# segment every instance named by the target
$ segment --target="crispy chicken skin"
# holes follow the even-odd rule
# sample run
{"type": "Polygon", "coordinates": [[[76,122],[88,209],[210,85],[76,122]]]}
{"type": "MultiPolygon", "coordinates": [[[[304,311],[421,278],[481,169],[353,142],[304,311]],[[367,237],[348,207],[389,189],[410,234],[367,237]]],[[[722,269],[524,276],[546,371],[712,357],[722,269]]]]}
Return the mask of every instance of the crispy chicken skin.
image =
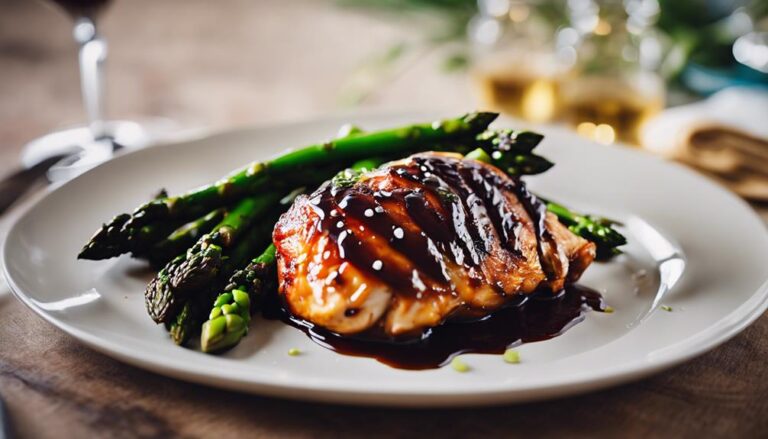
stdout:
{"type": "Polygon", "coordinates": [[[328,183],[309,196],[301,196],[281,218],[273,233],[278,259],[279,291],[288,309],[295,315],[339,334],[371,333],[389,337],[414,336],[449,319],[478,318],[498,309],[517,296],[543,289],[557,293],[567,283],[577,280],[595,258],[595,245],[572,233],[531,194],[520,180],[511,178],[493,166],[452,154],[422,153],[394,163],[366,175],[350,186],[340,187],[328,183]]]}

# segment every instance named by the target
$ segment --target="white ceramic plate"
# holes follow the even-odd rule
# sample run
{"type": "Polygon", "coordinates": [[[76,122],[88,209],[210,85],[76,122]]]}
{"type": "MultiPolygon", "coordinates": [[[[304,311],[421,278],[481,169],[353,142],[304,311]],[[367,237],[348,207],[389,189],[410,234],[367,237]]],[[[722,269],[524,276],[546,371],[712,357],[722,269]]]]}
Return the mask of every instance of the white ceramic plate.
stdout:
{"type": "MultiPolygon", "coordinates": [[[[546,174],[528,180],[536,192],[579,209],[623,220],[629,241],[625,255],[607,264],[594,264],[581,282],[601,291],[616,311],[612,314],[588,313],[586,320],[553,340],[520,346],[522,364],[508,365],[497,355],[465,355],[471,371],[460,375],[449,367],[424,371],[396,370],[371,359],[339,355],[314,344],[300,331],[275,321],[255,320],[252,331],[237,348],[223,356],[213,356],[175,346],[144,312],[143,291],[150,273],[140,264],[127,258],[99,262],[77,261],[74,256],[100,223],[118,212],[128,211],[163,187],[178,192],[212,180],[250,160],[261,159],[286,149],[330,138],[344,121],[340,118],[219,134],[203,139],[142,150],[115,159],[58,188],[29,209],[11,229],[4,247],[5,271],[11,287],[20,300],[52,324],[95,349],[126,362],[173,377],[231,389],[290,398],[351,403],[420,406],[470,405],[541,399],[600,388],[641,377],[696,356],[735,335],[765,311],[768,301],[768,236],[764,225],[745,203],[691,171],[626,148],[596,145],[564,131],[551,130],[539,150],[558,165],[546,174]],[[287,356],[288,349],[296,347],[304,353],[298,357],[287,356]],[[661,310],[661,304],[672,307],[672,312],[661,310]]],[[[370,129],[413,121],[412,117],[352,117],[352,121],[370,129]]]]}

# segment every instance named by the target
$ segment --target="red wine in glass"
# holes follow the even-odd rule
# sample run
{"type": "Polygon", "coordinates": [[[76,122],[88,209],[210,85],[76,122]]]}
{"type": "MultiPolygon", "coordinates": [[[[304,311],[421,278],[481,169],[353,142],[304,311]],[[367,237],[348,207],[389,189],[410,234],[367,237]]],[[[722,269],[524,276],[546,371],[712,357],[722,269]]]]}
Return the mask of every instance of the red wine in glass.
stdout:
{"type": "Polygon", "coordinates": [[[72,17],[76,18],[87,17],[92,18],[100,12],[111,0],[52,0],[65,9],[72,17]]]}

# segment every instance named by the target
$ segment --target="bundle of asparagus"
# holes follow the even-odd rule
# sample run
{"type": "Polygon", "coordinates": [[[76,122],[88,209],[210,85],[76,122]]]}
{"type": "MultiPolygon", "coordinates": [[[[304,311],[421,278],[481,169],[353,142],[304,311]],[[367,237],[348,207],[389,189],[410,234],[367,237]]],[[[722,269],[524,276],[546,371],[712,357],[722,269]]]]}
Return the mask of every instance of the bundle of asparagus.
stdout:
{"type": "MultiPolygon", "coordinates": [[[[197,331],[201,334],[201,349],[206,352],[218,352],[235,346],[247,332],[251,314],[255,311],[263,295],[274,293],[276,285],[275,250],[271,243],[271,231],[279,215],[286,210],[296,195],[332,178],[332,184],[343,185],[353,181],[362,173],[376,168],[383,162],[400,158],[416,152],[432,150],[454,152],[491,163],[512,175],[532,175],[547,171],[553,164],[532,152],[542,139],[541,135],[525,131],[487,129],[497,113],[471,113],[457,118],[373,132],[351,129],[332,141],[301,148],[263,162],[254,162],[216,182],[177,196],[164,194],[140,206],[130,214],[120,214],[99,229],[81,251],[78,258],[96,260],[109,258],[128,253],[147,260],[160,270],[146,288],[145,301],[148,313],[155,322],[164,324],[174,342],[184,346],[197,331]]],[[[602,256],[613,256],[626,241],[613,227],[612,223],[597,217],[582,215],[548,201],[549,210],[574,232],[597,244],[602,256]]]]}

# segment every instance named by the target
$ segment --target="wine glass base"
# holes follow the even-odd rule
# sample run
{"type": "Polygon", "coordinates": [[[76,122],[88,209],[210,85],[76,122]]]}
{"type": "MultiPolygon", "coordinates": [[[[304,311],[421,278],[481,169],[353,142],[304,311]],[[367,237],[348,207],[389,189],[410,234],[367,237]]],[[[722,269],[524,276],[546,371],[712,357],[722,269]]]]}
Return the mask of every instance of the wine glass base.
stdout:
{"type": "Polygon", "coordinates": [[[174,124],[167,120],[159,119],[144,122],[122,121],[110,121],[104,122],[107,138],[94,140],[88,126],[78,126],[51,133],[29,142],[24,148],[21,155],[21,162],[24,167],[28,168],[50,157],[61,155],[66,156],[46,173],[50,182],[58,182],[65,181],[111,158],[117,150],[142,148],[163,137],[168,133],[175,130],[174,124]]]}

